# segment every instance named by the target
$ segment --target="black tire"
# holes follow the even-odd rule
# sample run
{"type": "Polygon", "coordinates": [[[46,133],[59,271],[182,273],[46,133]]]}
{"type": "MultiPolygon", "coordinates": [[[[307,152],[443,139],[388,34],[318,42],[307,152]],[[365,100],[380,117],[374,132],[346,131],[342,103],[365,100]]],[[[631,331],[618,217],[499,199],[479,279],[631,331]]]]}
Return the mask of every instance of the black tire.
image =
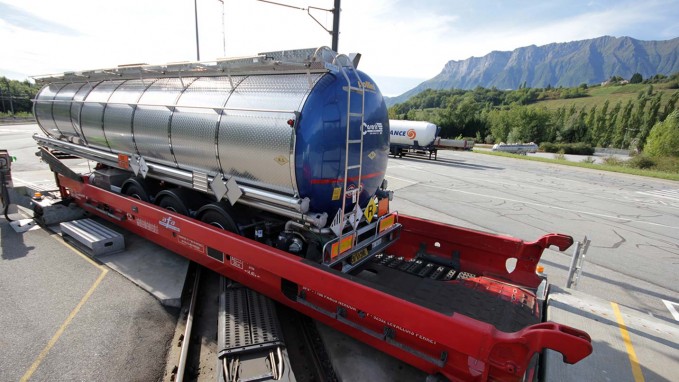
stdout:
{"type": "Polygon", "coordinates": [[[147,192],[144,188],[139,185],[134,183],[130,183],[125,189],[124,194],[133,198],[135,198],[145,202],[150,202],[149,196],[147,192]]]}
{"type": "Polygon", "coordinates": [[[200,219],[201,221],[221,229],[231,232],[239,234],[239,231],[236,224],[232,218],[224,211],[220,211],[215,209],[211,209],[206,211],[201,215],[200,219]]]}
{"type": "Polygon", "coordinates": [[[184,203],[180,200],[172,196],[168,195],[163,197],[158,204],[160,207],[177,213],[185,216],[189,216],[189,210],[184,203]]]}

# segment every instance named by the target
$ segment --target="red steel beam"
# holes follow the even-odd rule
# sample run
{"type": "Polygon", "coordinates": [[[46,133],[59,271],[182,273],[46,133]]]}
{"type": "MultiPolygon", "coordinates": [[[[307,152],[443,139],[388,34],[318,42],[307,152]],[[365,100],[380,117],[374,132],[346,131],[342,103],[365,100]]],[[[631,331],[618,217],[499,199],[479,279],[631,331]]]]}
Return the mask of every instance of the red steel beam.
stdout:
{"type": "MultiPolygon", "coordinates": [[[[491,325],[459,314],[445,315],[357,282],[355,278],[279,250],[147,203],[116,194],[90,185],[59,176],[59,182],[82,208],[244,285],[418,368],[430,374],[440,374],[454,381],[474,381],[491,380],[518,381],[528,369],[531,358],[546,347],[561,352],[568,363],[574,363],[591,353],[591,341],[587,333],[555,323],[539,323],[513,333],[501,332],[491,325]]],[[[552,244],[563,248],[573,240],[564,235],[548,235],[530,244],[516,239],[488,234],[401,215],[398,220],[403,226],[401,238],[387,251],[393,255],[413,257],[424,244],[427,253],[460,260],[462,270],[515,283],[522,287],[535,287],[539,281],[534,271],[543,249],[552,244]],[[505,266],[506,258],[517,258],[516,271],[508,273],[505,266]],[[458,255],[451,255],[454,247],[458,255]]]]}

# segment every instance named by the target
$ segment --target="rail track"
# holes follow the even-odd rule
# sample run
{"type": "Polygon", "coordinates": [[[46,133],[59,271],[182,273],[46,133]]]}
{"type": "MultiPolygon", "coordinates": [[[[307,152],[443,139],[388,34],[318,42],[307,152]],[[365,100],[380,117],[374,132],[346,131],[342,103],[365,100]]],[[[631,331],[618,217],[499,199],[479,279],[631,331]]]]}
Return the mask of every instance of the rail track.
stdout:
{"type": "Polygon", "coordinates": [[[313,320],[193,263],[187,278],[178,325],[168,353],[165,381],[174,382],[185,382],[218,381],[223,382],[270,381],[333,382],[338,380],[313,320]],[[256,351],[255,347],[265,349],[256,351]]]}

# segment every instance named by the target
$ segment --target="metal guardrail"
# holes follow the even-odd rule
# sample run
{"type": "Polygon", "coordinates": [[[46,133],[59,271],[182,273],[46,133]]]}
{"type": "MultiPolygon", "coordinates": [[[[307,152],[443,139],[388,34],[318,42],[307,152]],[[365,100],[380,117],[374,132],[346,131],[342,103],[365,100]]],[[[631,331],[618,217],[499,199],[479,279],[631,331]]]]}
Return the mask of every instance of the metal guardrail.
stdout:
{"type": "Polygon", "coordinates": [[[0,125],[21,124],[35,123],[36,122],[35,117],[31,116],[32,117],[0,117],[0,125]]]}
{"type": "Polygon", "coordinates": [[[610,148],[595,148],[595,155],[622,155],[629,156],[631,151],[629,150],[610,148]]]}

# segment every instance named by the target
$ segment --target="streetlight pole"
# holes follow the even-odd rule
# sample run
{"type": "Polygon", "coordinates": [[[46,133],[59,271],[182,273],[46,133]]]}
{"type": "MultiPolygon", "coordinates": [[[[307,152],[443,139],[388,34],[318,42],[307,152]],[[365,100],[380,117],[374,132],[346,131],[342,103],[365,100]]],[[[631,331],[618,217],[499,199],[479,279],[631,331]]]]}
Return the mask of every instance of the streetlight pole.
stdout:
{"type": "Polygon", "coordinates": [[[332,51],[338,52],[339,25],[340,19],[340,0],[334,0],[334,7],[332,11],[333,15],[332,41],[332,51]]]}
{"type": "Polygon", "coordinates": [[[225,23],[224,19],[225,7],[224,0],[218,0],[222,5],[222,24],[223,44],[223,57],[226,57],[226,48],[225,29],[225,23]]]}
{"type": "Polygon", "coordinates": [[[197,61],[200,61],[199,37],[198,23],[197,6],[197,0],[194,0],[194,8],[195,20],[196,40],[196,47],[197,61]]]}

